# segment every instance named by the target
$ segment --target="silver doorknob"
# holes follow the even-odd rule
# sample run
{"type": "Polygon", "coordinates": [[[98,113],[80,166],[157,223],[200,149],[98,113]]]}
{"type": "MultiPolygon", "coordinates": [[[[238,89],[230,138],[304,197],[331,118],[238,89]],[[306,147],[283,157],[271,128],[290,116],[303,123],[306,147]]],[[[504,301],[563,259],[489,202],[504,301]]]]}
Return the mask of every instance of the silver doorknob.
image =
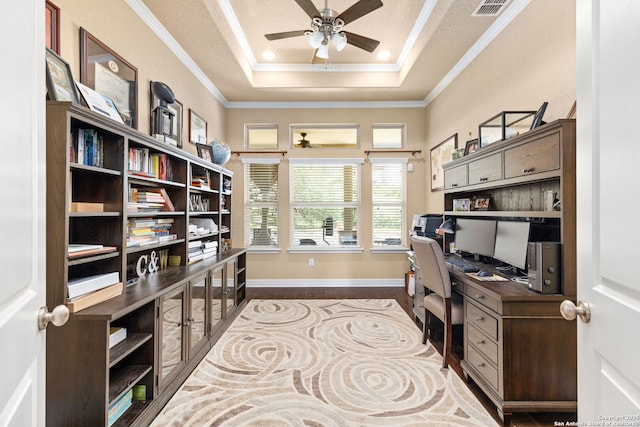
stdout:
{"type": "Polygon", "coordinates": [[[585,323],[589,323],[591,315],[590,308],[589,304],[582,301],[578,301],[577,307],[571,300],[564,300],[560,306],[560,312],[564,319],[569,320],[573,320],[578,317],[585,323]]]}
{"type": "Polygon", "coordinates": [[[58,305],[50,312],[48,312],[48,308],[44,306],[40,308],[38,317],[39,327],[40,330],[45,330],[50,321],[54,326],[61,326],[65,324],[69,318],[69,308],[65,305],[58,305]]]}

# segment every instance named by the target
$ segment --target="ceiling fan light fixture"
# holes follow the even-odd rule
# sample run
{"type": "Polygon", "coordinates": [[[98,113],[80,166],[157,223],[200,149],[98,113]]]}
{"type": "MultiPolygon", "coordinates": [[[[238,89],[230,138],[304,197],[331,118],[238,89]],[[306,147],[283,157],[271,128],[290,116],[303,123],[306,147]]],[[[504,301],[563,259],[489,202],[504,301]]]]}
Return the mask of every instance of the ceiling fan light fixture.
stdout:
{"type": "Polygon", "coordinates": [[[328,43],[326,44],[322,44],[318,47],[316,55],[318,58],[327,59],[328,59],[329,55],[329,48],[328,43]]]}
{"type": "Polygon", "coordinates": [[[338,32],[340,33],[335,33],[331,36],[331,40],[332,42],[335,46],[338,51],[339,51],[343,50],[347,43],[347,37],[345,33],[343,32],[338,32]]]}
{"type": "Polygon", "coordinates": [[[324,39],[324,34],[320,32],[312,32],[306,37],[308,37],[308,41],[311,47],[315,49],[321,48],[320,47],[324,39]]]}

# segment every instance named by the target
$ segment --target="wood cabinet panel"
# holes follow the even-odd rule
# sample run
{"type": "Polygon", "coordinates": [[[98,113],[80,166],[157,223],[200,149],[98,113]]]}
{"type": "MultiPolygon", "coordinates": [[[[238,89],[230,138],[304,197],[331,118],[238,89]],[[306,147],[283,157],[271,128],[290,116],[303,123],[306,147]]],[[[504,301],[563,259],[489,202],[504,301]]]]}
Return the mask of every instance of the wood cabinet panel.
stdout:
{"type": "Polygon", "coordinates": [[[532,141],[529,141],[516,147],[504,150],[505,178],[510,178],[534,174],[552,170],[556,170],[560,168],[560,133],[553,133],[532,141]]]}
{"type": "Polygon", "coordinates": [[[468,182],[468,173],[467,164],[461,166],[445,170],[444,175],[445,189],[450,189],[459,188],[467,186],[468,182]]]}
{"type": "Polygon", "coordinates": [[[469,185],[491,182],[502,179],[502,153],[497,153],[468,163],[468,181],[469,185]]]}

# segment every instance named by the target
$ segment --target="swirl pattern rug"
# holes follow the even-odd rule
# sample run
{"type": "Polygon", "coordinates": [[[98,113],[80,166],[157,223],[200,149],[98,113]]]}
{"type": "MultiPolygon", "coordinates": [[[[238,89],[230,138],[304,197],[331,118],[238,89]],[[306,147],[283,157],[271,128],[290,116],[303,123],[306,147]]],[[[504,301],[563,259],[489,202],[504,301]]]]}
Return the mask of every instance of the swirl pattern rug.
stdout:
{"type": "Polygon", "coordinates": [[[345,426],[498,426],[453,370],[441,369],[442,357],[430,344],[422,345],[420,331],[395,300],[353,300],[252,300],[172,398],[152,424],[153,427],[178,426],[305,426],[314,427],[345,426]]]}

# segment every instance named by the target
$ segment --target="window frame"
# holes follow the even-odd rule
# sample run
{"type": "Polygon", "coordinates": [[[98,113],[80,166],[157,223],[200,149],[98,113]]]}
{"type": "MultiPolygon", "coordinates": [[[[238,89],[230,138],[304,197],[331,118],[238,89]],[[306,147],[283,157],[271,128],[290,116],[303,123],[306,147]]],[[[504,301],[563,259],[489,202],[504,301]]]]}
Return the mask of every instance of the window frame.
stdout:
{"type": "Polygon", "coordinates": [[[316,145],[314,145],[313,135],[307,135],[306,139],[310,139],[313,148],[317,149],[326,150],[337,149],[335,150],[356,149],[360,148],[360,124],[354,123],[326,124],[317,124],[304,123],[300,124],[289,124],[289,144],[292,149],[301,150],[306,148],[304,148],[297,146],[298,139],[301,132],[305,132],[308,133],[314,130],[322,131],[324,132],[334,130],[338,132],[346,130],[354,130],[356,139],[355,144],[342,146],[329,146],[317,145],[318,143],[316,139],[316,145]]]}
{"type": "Polygon", "coordinates": [[[258,158],[252,157],[242,159],[243,166],[244,188],[244,206],[243,213],[245,221],[244,225],[245,239],[244,237],[245,246],[249,252],[275,252],[280,251],[281,240],[280,236],[283,234],[280,231],[281,227],[279,219],[280,201],[281,197],[280,184],[278,179],[278,189],[275,201],[269,202],[252,202],[249,192],[250,190],[250,182],[247,176],[248,171],[252,164],[271,165],[277,165],[277,174],[280,175],[280,166],[281,162],[279,158],[258,158]],[[253,230],[251,227],[250,214],[252,208],[258,208],[261,207],[266,207],[275,209],[275,216],[277,220],[276,227],[277,243],[274,245],[251,245],[252,240],[253,230]]]}
{"type": "Polygon", "coordinates": [[[406,123],[374,123],[372,126],[372,139],[371,143],[372,145],[372,149],[402,149],[406,147],[406,123]],[[385,129],[398,129],[401,131],[401,135],[400,146],[391,146],[387,144],[382,146],[376,145],[375,140],[375,136],[376,130],[382,130],[385,129]]]}
{"type": "Polygon", "coordinates": [[[408,248],[407,209],[407,166],[409,162],[407,158],[370,158],[371,167],[371,248],[371,252],[405,252],[408,248]],[[376,211],[376,206],[398,206],[398,202],[388,203],[375,202],[375,166],[377,164],[398,164],[402,165],[402,199],[400,203],[401,212],[400,216],[401,224],[400,237],[401,235],[401,241],[400,245],[377,245],[375,242],[375,220],[374,216],[376,211]]]}
{"type": "Polygon", "coordinates": [[[278,150],[279,140],[279,126],[276,124],[263,123],[265,124],[244,124],[244,145],[245,149],[250,150],[255,150],[274,151],[278,150]],[[271,147],[251,147],[250,134],[252,130],[275,130],[276,134],[275,139],[275,146],[271,147]]]}
{"type": "MultiPolygon", "coordinates": [[[[362,233],[360,229],[362,210],[362,178],[364,158],[293,158],[289,160],[289,184],[290,188],[289,207],[290,212],[289,219],[289,230],[290,234],[289,243],[289,252],[310,252],[333,253],[363,253],[362,240],[362,233]],[[356,245],[304,245],[296,244],[295,239],[295,209],[299,206],[305,207],[310,205],[310,203],[299,203],[295,201],[295,188],[294,171],[295,167],[301,165],[315,165],[319,166],[326,165],[340,166],[344,167],[349,166],[353,166],[357,168],[355,193],[357,198],[353,205],[356,211],[355,222],[358,226],[356,230],[358,234],[356,245]]],[[[327,204],[319,205],[318,207],[333,209],[334,208],[341,209],[348,208],[348,204],[335,202],[328,202],[327,204]]]]}

